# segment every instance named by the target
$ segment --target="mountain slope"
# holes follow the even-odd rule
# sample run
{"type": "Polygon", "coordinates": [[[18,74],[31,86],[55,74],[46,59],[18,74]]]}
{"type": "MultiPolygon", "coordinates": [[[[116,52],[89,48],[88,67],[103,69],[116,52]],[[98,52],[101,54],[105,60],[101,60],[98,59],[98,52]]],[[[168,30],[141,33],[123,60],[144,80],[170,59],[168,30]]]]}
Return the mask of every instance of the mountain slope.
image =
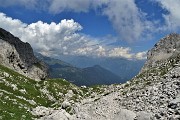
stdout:
{"type": "Polygon", "coordinates": [[[94,84],[95,85],[100,84],[100,85],[104,84],[108,85],[109,84],[122,83],[126,81],[124,80],[118,76],[107,70],[98,65],[96,65],[92,67],[83,68],[83,78],[86,80],[88,80],[90,84],[94,84]]]}
{"type": "Polygon", "coordinates": [[[118,76],[105,69],[100,66],[97,65],[92,67],[82,68],[73,67],[73,66],[60,60],[47,57],[41,55],[36,53],[36,56],[43,61],[48,64],[50,69],[49,72],[51,78],[63,78],[79,86],[85,85],[88,86],[100,84],[106,84],[121,83],[126,81],[124,80],[118,76]]]}
{"type": "Polygon", "coordinates": [[[104,68],[110,71],[118,76],[119,76],[123,79],[127,81],[128,80],[132,79],[134,76],[138,74],[140,70],[143,66],[145,62],[145,60],[129,60],[122,58],[114,58],[100,57],[94,58],[82,56],[76,56],[61,55],[58,59],[65,61],[77,67],[82,68],[90,67],[95,65],[99,65],[104,68]],[[132,72],[129,72],[130,71],[132,72]]]}
{"type": "Polygon", "coordinates": [[[155,67],[159,67],[163,65],[161,64],[167,63],[167,61],[168,59],[177,60],[176,56],[177,57],[178,57],[180,52],[180,35],[178,34],[171,34],[163,38],[157,43],[155,45],[150,51],[148,51],[147,55],[148,59],[143,68],[142,71],[146,71],[144,70],[155,67]]]}
{"type": "MultiPolygon", "coordinates": [[[[71,106],[73,106],[74,102],[77,102],[86,97],[93,95],[93,94],[101,92],[101,88],[95,87],[90,88],[92,89],[86,88],[80,88],[62,79],[52,79],[40,81],[36,81],[26,77],[8,68],[1,65],[0,66],[0,119],[5,120],[12,120],[10,119],[16,120],[23,119],[28,120],[37,118],[42,117],[31,111],[36,107],[44,109],[43,108],[47,107],[49,109],[53,108],[52,109],[52,113],[54,109],[58,109],[61,108],[69,112],[69,113],[73,112],[71,106]],[[64,106],[63,108],[63,104],[65,104],[64,106]]],[[[43,114],[46,115],[46,113],[43,114]]]]}
{"type": "Polygon", "coordinates": [[[145,111],[150,114],[152,119],[164,119],[162,120],[171,119],[180,119],[180,110],[179,112],[180,104],[180,50],[180,35],[178,34],[170,34],[163,38],[150,50],[148,52],[147,60],[139,75],[138,75],[133,79],[126,84],[127,89],[124,91],[125,95],[122,100],[126,100],[126,102],[121,102],[121,105],[125,106],[125,108],[134,111],[145,111]],[[137,104],[134,103],[139,103],[137,104]]]}
{"type": "Polygon", "coordinates": [[[73,106],[77,102],[78,102],[84,98],[88,97],[92,98],[96,96],[96,94],[102,93],[104,91],[103,86],[99,87],[100,86],[95,86],[88,88],[80,88],[75,85],[70,83],[63,79],[47,79],[42,81],[31,79],[32,78],[36,78],[41,79],[47,75],[46,70],[44,63],[35,58],[31,47],[28,43],[24,43],[14,36],[8,32],[0,28],[0,88],[0,119],[5,120],[17,120],[22,119],[29,120],[39,118],[43,116],[48,115],[54,113],[57,109],[61,109],[69,115],[74,113],[73,106]],[[41,112],[34,111],[35,108],[43,109],[47,110],[52,109],[47,114],[46,111],[41,112]],[[31,68],[31,74],[29,71],[31,68]]]}
{"type": "Polygon", "coordinates": [[[29,43],[25,43],[23,42],[18,38],[13,36],[12,34],[1,28],[0,29],[0,64],[2,64],[10,68],[11,69],[13,69],[18,72],[34,79],[45,79],[47,76],[47,68],[45,64],[41,61],[40,61],[34,56],[33,51],[29,43]]]}

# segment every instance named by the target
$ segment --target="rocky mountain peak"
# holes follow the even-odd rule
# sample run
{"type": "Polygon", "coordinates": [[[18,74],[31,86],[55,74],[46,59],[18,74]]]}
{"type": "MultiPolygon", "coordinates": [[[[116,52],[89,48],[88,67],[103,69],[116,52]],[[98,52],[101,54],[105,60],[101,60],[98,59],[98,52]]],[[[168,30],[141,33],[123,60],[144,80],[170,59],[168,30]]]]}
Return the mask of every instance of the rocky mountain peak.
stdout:
{"type": "Polygon", "coordinates": [[[147,56],[147,61],[144,66],[142,70],[143,71],[149,69],[149,68],[159,66],[159,63],[163,63],[164,62],[168,59],[173,57],[178,56],[178,55],[180,52],[180,35],[175,33],[172,33],[163,38],[157,43],[156,43],[152,49],[148,51],[147,56]]]}
{"type": "Polygon", "coordinates": [[[32,65],[34,63],[38,61],[38,60],[34,55],[33,50],[30,45],[30,44],[26,42],[27,43],[22,42],[19,38],[14,36],[9,32],[5,31],[4,29],[0,28],[0,34],[2,39],[3,37],[3,40],[8,42],[9,43],[14,46],[18,53],[19,53],[21,60],[24,60],[22,61],[29,64],[27,65],[32,65]]]}
{"type": "Polygon", "coordinates": [[[21,41],[21,40],[5,30],[1,28],[0,29],[0,63],[6,66],[17,71],[18,72],[27,76],[34,79],[45,79],[47,75],[47,68],[45,64],[39,60],[34,56],[33,50],[29,43],[25,43],[21,41]]]}

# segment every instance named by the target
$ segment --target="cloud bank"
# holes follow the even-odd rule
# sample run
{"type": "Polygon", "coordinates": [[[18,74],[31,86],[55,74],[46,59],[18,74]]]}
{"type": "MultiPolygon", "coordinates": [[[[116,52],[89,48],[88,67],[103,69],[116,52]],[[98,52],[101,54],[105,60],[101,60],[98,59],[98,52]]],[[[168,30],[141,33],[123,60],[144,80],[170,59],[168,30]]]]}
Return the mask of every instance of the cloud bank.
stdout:
{"type": "Polygon", "coordinates": [[[38,0],[0,0],[0,4],[1,2],[0,6],[3,7],[7,7],[17,5],[18,6],[22,6],[27,8],[34,9],[36,5],[37,7],[38,3],[38,0]]]}
{"type": "Polygon", "coordinates": [[[153,2],[158,2],[162,8],[168,11],[168,14],[163,14],[164,20],[165,18],[166,24],[165,29],[167,29],[173,32],[179,29],[180,29],[180,12],[179,14],[180,8],[180,0],[172,0],[174,1],[170,0],[158,0],[153,2]]]}
{"type": "Polygon", "coordinates": [[[87,12],[91,10],[99,11],[101,15],[107,16],[107,17],[112,24],[118,35],[120,39],[130,42],[136,41],[145,37],[146,37],[147,33],[152,32],[153,32],[152,27],[154,27],[154,25],[152,22],[145,19],[145,15],[136,5],[135,0],[13,0],[13,3],[12,0],[0,0],[1,4],[0,6],[6,6],[19,5],[28,8],[45,10],[46,12],[48,11],[49,13],[56,14],[60,13],[64,11],[83,12],[87,12]]]}
{"type": "Polygon", "coordinates": [[[150,1],[159,3],[161,8],[166,10],[170,13],[166,14],[162,13],[163,14],[163,18],[165,21],[164,25],[160,26],[158,25],[163,24],[158,22],[160,20],[156,20],[152,21],[146,19],[148,15],[148,14],[143,12],[137,5],[135,1],[136,0],[12,0],[0,0],[0,6],[2,7],[6,7],[16,5],[26,7],[24,8],[39,10],[48,12],[52,14],[56,14],[60,13],[64,11],[81,12],[87,12],[91,10],[93,10],[97,11],[102,15],[107,16],[107,17],[112,24],[118,35],[121,40],[124,40],[129,42],[133,42],[138,40],[145,39],[152,35],[155,33],[165,31],[175,31],[180,29],[180,13],[179,15],[180,1],[178,0],[150,0],[150,1]]]}
{"type": "Polygon", "coordinates": [[[0,13],[0,27],[1,27],[9,31],[13,34],[21,39],[21,40],[25,42],[29,42],[31,44],[35,51],[37,51],[47,56],[60,56],[61,54],[70,55],[81,55],[97,57],[120,57],[130,59],[145,59],[146,53],[142,52],[143,53],[132,53],[130,48],[110,46],[107,45],[99,42],[101,38],[93,38],[87,35],[79,33],[79,31],[83,29],[83,27],[72,19],[70,20],[65,20],[67,19],[62,20],[57,24],[53,22],[49,24],[39,21],[35,23],[29,24],[29,25],[24,23],[17,19],[11,19],[13,18],[7,16],[3,13],[0,13]]]}
{"type": "Polygon", "coordinates": [[[149,31],[153,32],[152,31],[152,27],[154,27],[152,23],[151,22],[146,20],[145,17],[144,13],[140,11],[140,9],[136,6],[135,1],[136,0],[75,0],[52,0],[52,1],[48,3],[50,4],[49,11],[52,13],[59,13],[63,11],[67,11],[80,12],[87,12],[91,9],[98,10],[96,9],[100,9],[102,15],[107,16],[109,20],[112,24],[118,35],[120,39],[125,40],[129,42],[138,41],[136,40],[142,39],[143,36],[144,38],[149,31]]]}

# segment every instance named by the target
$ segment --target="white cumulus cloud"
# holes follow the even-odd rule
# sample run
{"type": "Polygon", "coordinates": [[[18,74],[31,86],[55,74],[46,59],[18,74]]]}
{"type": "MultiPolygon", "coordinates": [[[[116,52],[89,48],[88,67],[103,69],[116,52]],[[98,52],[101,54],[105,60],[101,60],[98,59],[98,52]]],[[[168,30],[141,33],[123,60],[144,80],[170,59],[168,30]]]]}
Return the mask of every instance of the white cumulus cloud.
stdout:
{"type": "Polygon", "coordinates": [[[97,57],[121,57],[129,59],[144,59],[140,53],[132,53],[131,49],[130,48],[122,47],[109,46],[103,43],[109,43],[109,38],[105,39],[105,37],[103,41],[98,38],[94,38],[84,34],[79,33],[78,31],[82,30],[83,28],[80,24],[76,22],[72,19],[71,20],[67,20],[65,19],[60,21],[58,24],[53,22],[49,24],[41,21],[39,21],[35,23],[30,24],[26,24],[17,19],[12,19],[11,17],[7,17],[4,13],[0,13],[0,27],[1,27],[9,31],[16,36],[19,37],[22,41],[30,43],[34,49],[36,51],[48,56],[58,56],[62,54],[71,55],[81,55],[97,57]]]}
{"type": "Polygon", "coordinates": [[[130,54],[131,49],[130,48],[126,48],[120,47],[119,48],[115,48],[109,51],[109,56],[112,57],[120,56],[118,57],[122,56],[127,58],[130,59],[133,57],[133,54],[130,54]]]}
{"type": "Polygon", "coordinates": [[[144,52],[139,52],[135,54],[135,58],[140,59],[146,59],[147,57],[147,51],[142,51],[144,52]]]}
{"type": "Polygon", "coordinates": [[[53,13],[58,13],[69,10],[69,11],[78,12],[87,12],[91,9],[92,9],[96,10],[100,8],[101,10],[100,14],[108,17],[109,20],[112,24],[118,35],[122,40],[127,40],[125,41],[132,42],[138,40],[145,36],[144,32],[151,31],[153,26],[153,24],[151,22],[144,19],[145,18],[144,13],[142,13],[136,5],[135,2],[135,0],[75,0],[53,0],[48,4],[50,4],[49,11],[53,13]]]}
{"type": "Polygon", "coordinates": [[[135,40],[140,39],[141,36],[144,30],[144,24],[142,20],[141,22],[141,15],[134,1],[135,0],[125,0],[127,1],[121,0],[113,0],[113,2],[109,2],[106,8],[104,8],[103,13],[104,15],[108,16],[109,20],[112,22],[114,27],[119,34],[120,37],[124,40],[131,41],[135,40]]]}
{"type": "Polygon", "coordinates": [[[55,13],[59,13],[65,11],[63,10],[78,12],[87,12],[89,9],[91,1],[89,0],[67,0],[69,1],[65,0],[52,0],[49,2],[50,6],[49,8],[48,8],[50,12],[55,13]]]}
{"type": "Polygon", "coordinates": [[[122,39],[130,42],[138,40],[145,36],[144,32],[150,31],[152,32],[151,28],[154,27],[152,23],[151,22],[146,20],[144,15],[139,9],[136,5],[135,0],[12,0],[0,0],[1,4],[0,6],[9,6],[16,5],[23,6],[27,8],[44,10],[49,13],[56,14],[60,13],[64,11],[81,12],[87,12],[90,10],[96,10],[98,9],[101,15],[107,16],[107,17],[112,24],[114,28],[117,32],[118,36],[122,39]]]}
{"type": "Polygon", "coordinates": [[[164,26],[166,30],[175,31],[178,29],[180,29],[180,11],[179,13],[180,9],[180,0],[158,0],[155,2],[159,2],[162,8],[168,11],[169,13],[163,15],[166,22],[166,26],[164,26]]]}
{"type": "Polygon", "coordinates": [[[161,20],[147,20],[146,18],[148,17],[148,13],[144,13],[137,5],[135,1],[136,0],[0,0],[0,6],[2,7],[17,6],[22,6],[29,9],[38,10],[48,12],[52,14],[58,14],[65,11],[78,12],[88,12],[91,10],[99,11],[97,15],[102,15],[107,16],[107,17],[112,24],[118,35],[121,40],[125,40],[129,42],[131,42],[143,39],[147,39],[153,35],[153,34],[158,32],[169,31],[174,32],[178,30],[180,30],[180,13],[179,15],[180,1],[178,0],[149,0],[153,2],[158,2],[162,8],[168,11],[170,13],[165,14],[161,13],[163,14],[163,18],[160,18],[165,20],[165,23],[159,23],[157,22],[161,20]]]}

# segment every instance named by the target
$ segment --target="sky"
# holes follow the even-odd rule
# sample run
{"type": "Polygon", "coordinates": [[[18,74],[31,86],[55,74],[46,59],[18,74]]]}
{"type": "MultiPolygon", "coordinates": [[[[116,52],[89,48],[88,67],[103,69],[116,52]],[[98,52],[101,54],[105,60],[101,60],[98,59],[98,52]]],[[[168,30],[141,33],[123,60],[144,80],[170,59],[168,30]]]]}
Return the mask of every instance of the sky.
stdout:
{"type": "Polygon", "coordinates": [[[159,41],[159,39],[171,33],[180,33],[180,0],[0,0],[0,27],[11,32],[15,36],[19,37],[22,41],[30,43],[34,50],[35,51],[51,57],[57,57],[61,55],[85,56],[94,57],[117,57],[129,59],[146,59],[146,54],[148,50],[152,48],[155,43],[159,41]]]}

